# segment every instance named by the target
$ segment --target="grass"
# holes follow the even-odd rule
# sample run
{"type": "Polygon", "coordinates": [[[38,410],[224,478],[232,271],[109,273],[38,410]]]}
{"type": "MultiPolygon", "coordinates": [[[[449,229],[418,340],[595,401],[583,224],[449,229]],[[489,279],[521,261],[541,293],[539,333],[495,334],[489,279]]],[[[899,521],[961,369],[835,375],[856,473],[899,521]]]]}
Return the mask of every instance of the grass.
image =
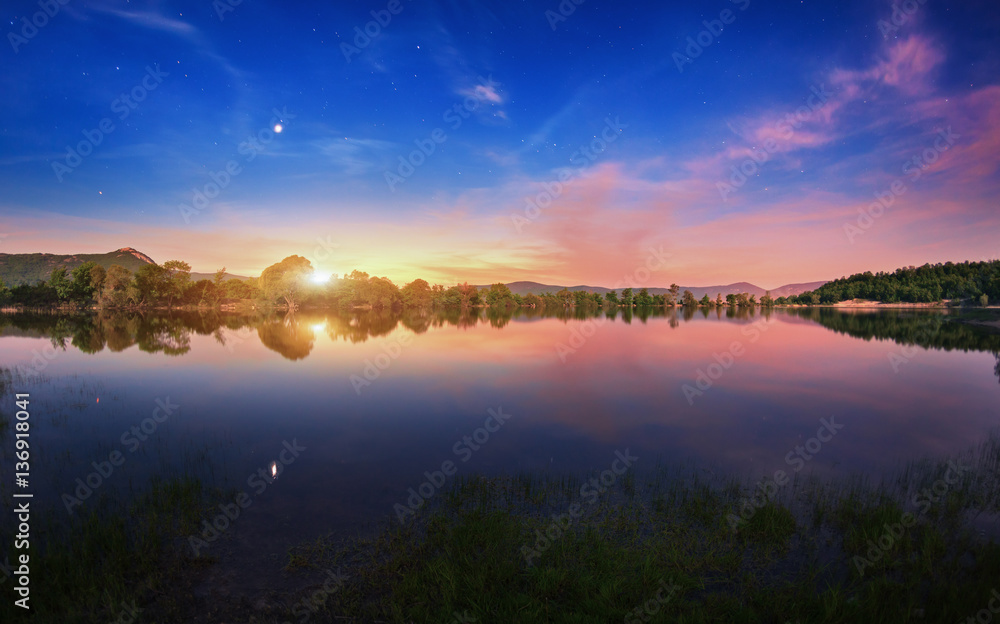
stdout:
{"type": "MultiPolygon", "coordinates": [[[[208,492],[194,479],[155,483],[127,507],[99,500],[94,512],[65,526],[43,523],[35,530],[46,537],[45,550],[32,552],[34,621],[71,622],[116,621],[125,605],[141,607],[140,622],[513,622],[859,622],[956,622],[986,607],[993,589],[1000,589],[1000,545],[974,529],[976,521],[995,522],[1000,513],[1000,444],[996,435],[958,462],[973,467],[955,478],[945,463],[917,462],[880,484],[861,479],[832,483],[813,478],[796,479],[733,529],[727,518],[753,492],[752,484],[710,479],[661,467],[643,474],[631,472],[597,498],[583,496],[581,478],[529,475],[459,478],[403,526],[392,515],[379,530],[366,537],[314,539],[290,549],[280,574],[287,588],[250,607],[245,599],[218,594],[198,599],[190,589],[203,578],[213,559],[192,559],[183,536],[193,532],[210,505],[226,498],[222,492],[208,492]],[[920,495],[937,487],[934,503],[926,505],[920,495]],[[907,512],[914,522],[901,526],[907,512]]],[[[16,621],[20,615],[6,599],[0,606],[2,622],[16,621]]]]}
{"type": "MultiPolygon", "coordinates": [[[[185,559],[169,540],[193,532],[199,521],[205,497],[201,484],[196,479],[180,478],[167,482],[156,480],[130,504],[116,504],[106,496],[87,508],[95,510],[79,514],[67,524],[62,515],[32,513],[32,545],[28,552],[31,575],[31,622],[79,623],[117,620],[125,607],[135,604],[144,605],[157,597],[168,597],[170,592],[183,585],[191,566],[199,563],[185,559]]],[[[8,579],[2,586],[5,598],[0,605],[0,621],[27,621],[24,610],[13,605],[12,579],[8,579]]],[[[170,612],[169,600],[164,600],[163,611],[170,612]]]]}
{"type": "MultiPolygon", "coordinates": [[[[926,511],[912,505],[909,491],[944,478],[945,466],[910,466],[903,489],[899,483],[874,485],[865,482],[792,485],[782,500],[768,502],[734,532],[724,517],[742,498],[731,483],[713,486],[695,479],[649,479],[632,494],[621,488],[591,506],[529,564],[524,554],[552,524],[551,513],[562,514],[576,497],[573,482],[525,477],[461,479],[438,508],[422,512],[410,525],[389,524],[376,538],[337,544],[334,540],[312,566],[345,569],[351,578],[341,590],[327,597],[315,621],[392,622],[476,622],[573,622],[648,621],[679,622],[954,622],[984,608],[1000,581],[1000,546],[963,526],[969,512],[997,516],[995,473],[968,473],[926,511]],[[858,567],[855,557],[869,557],[870,545],[885,544],[871,564],[858,567]],[[668,601],[656,601],[658,587],[677,587],[668,601]],[[908,508],[916,521],[904,528],[899,521],[908,508]],[[887,525],[900,527],[889,540],[884,538],[887,525]]],[[[979,469],[996,461],[997,444],[979,457],[979,469]]],[[[290,560],[305,553],[294,548],[290,560]]]]}

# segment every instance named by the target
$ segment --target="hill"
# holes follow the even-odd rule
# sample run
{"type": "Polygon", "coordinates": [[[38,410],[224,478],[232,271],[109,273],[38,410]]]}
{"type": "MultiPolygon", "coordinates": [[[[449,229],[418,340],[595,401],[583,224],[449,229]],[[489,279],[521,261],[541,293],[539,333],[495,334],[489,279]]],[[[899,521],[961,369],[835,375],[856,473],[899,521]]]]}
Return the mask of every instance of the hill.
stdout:
{"type": "MultiPolygon", "coordinates": [[[[744,281],[726,285],[706,286],[697,287],[691,286],[681,286],[679,291],[690,290],[695,297],[699,299],[706,295],[714,299],[720,292],[724,297],[729,294],[747,293],[754,295],[758,298],[764,295],[768,290],[744,281]]],[[[519,281],[506,284],[512,293],[523,296],[529,294],[539,295],[545,292],[555,293],[565,288],[571,291],[586,291],[595,292],[603,295],[613,289],[607,287],[580,285],[566,287],[558,285],[550,285],[527,281],[519,281]]],[[[824,285],[826,281],[819,281],[802,284],[789,284],[771,290],[771,295],[776,298],[783,296],[787,297],[796,295],[819,288],[824,285]]],[[[648,287],[649,294],[662,294],[669,292],[668,288],[656,287],[648,287]]],[[[489,288],[488,284],[477,288],[489,288]]],[[[621,289],[617,289],[620,295],[621,289]]]]}
{"type": "MultiPolygon", "coordinates": [[[[64,268],[69,272],[87,262],[94,262],[106,269],[116,264],[125,268],[134,273],[146,264],[156,264],[151,257],[131,247],[124,247],[114,251],[102,254],[77,254],[63,255],[46,253],[12,254],[0,253],[0,277],[5,285],[10,287],[22,284],[33,284],[40,280],[47,281],[55,268],[64,268]]],[[[191,280],[213,279],[214,274],[191,272],[191,280]]],[[[224,280],[247,278],[226,273],[224,280]]]]}
{"type": "Polygon", "coordinates": [[[45,253],[17,254],[0,254],[0,277],[6,285],[13,286],[24,284],[33,284],[40,280],[48,280],[54,268],[66,268],[68,272],[87,262],[94,262],[106,269],[116,264],[134,272],[145,265],[155,263],[150,257],[130,247],[125,247],[114,251],[102,254],[83,254],[61,255],[45,253]]]}

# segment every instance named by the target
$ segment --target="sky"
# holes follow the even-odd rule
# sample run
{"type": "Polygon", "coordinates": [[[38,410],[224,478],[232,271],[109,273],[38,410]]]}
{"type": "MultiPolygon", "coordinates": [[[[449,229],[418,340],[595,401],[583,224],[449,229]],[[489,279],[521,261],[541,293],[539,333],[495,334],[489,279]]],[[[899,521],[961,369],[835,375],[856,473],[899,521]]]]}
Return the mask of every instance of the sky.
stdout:
{"type": "Polygon", "coordinates": [[[357,269],[403,284],[417,277],[443,284],[528,280],[560,285],[708,285],[747,281],[766,288],[935,262],[1000,258],[1000,12],[991,1],[838,2],[738,0],[679,2],[396,0],[345,3],[248,0],[154,1],[16,0],[0,7],[4,37],[0,49],[0,253],[99,253],[132,246],[159,261],[185,259],[197,270],[253,275],[290,254],[306,256],[320,273],[344,274],[357,269]]]}

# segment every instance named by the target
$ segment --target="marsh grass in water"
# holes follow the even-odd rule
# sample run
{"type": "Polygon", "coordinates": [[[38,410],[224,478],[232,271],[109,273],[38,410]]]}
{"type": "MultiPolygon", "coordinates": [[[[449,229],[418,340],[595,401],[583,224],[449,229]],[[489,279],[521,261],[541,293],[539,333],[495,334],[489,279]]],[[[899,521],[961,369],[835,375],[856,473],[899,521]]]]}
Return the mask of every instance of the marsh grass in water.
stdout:
{"type": "Polygon", "coordinates": [[[523,553],[578,498],[579,484],[571,478],[460,478],[437,508],[422,510],[412,524],[391,523],[374,538],[290,550],[289,565],[347,569],[351,580],[325,603],[315,621],[450,622],[455,621],[500,622],[624,622],[666,583],[678,589],[644,621],[713,622],[721,621],[886,622],[954,622],[988,599],[1000,578],[1000,544],[972,526],[978,517],[994,527],[1000,512],[996,467],[1000,458],[1000,444],[996,435],[973,452],[951,463],[918,462],[905,467],[896,479],[874,485],[860,478],[831,484],[805,478],[794,482],[782,496],[768,502],[735,532],[724,518],[751,484],[711,481],[697,475],[683,477],[662,469],[638,481],[633,492],[620,488],[610,491],[559,534],[529,564],[523,553]],[[970,467],[954,475],[954,466],[970,467]],[[913,524],[901,520],[909,512],[913,524]]]}
{"type": "MultiPolygon", "coordinates": [[[[1000,548],[995,535],[974,529],[976,523],[995,529],[1000,512],[1000,435],[995,435],[974,450],[949,462],[914,462],[879,484],[860,478],[829,482],[813,476],[794,480],[734,531],[726,517],[756,485],[704,475],[708,472],[659,466],[644,472],[631,471],[596,497],[582,491],[588,476],[465,476],[404,525],[391,515],[382,528],[356,538],[319,538],[291,548],[279,569],[285,589],[254,600],[212,593],[198,598],[192,589],[205,579],[212,557],[192,559],[184,543],[213,504],[226,499],[226,492],[208,491],[192,478],[155,482],[126,506],[103,496],[88,514],[70,521],[38,520],[44,545],[32,552],[34,621],[71,622],[115,621],[130,605],[138,609],[140,622],[402,622],[811,622],[954,622],[988,599],[1000,578],[1000,548]],[[343,583],[319,592],[322,575],[334,570],[343,583]],[[576,516],[566,513],[575,503],[582,509],[576,516]],[[540,551],[528,560],[524,548],[540,551]],[[903,527],[907,512],[915,521],[903,527]]],[[[4,622],[16,620],[9,600],[0,609],[4,622]]]]}
{"type": "MultiPolygon", "coordinates": [[[[154,480],[148,489],[128,504],[115,502],[103,495],[83,512],[69,519],[58,509],[32,515],[32,546],[29,551],[31,575],[31,622],[114,622],[135,605],[145,613],[137,621],[172,621],[173,604],[187,599],[184,589],[192,565],[201,565],[183,558],[173,539],[195,529],[207,497],[199,481],[189,478],[179,478],[167,482],[154,480]],[[157,617],[146,613],[151,602],[156,602],[157,617]]],[[[25,612],[5,599],[0,606],[0,619],[5,622],[22,621],[25,612]]],[[[12,594],[9,579],[2,587],[5,594],[12,594]]]]}

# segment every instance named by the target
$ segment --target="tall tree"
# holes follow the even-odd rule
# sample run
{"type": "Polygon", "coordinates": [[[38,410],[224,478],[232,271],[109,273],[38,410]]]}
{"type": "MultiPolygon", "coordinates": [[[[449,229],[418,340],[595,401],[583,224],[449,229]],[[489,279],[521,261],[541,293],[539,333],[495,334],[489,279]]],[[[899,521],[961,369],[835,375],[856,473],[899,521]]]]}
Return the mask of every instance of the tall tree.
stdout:
{"type": "Polygon", "coordinates": [[[96,264],[90,271],[90,284],[91,288],[94,292],[95,296],[99,296],[100,291],[103,287],[104,282],[106,278],[107,272],[102,266],[96,264]]]}
{"type": "Polygon", "coordinates": [[[155,264],[146,264],[136,271],[132,285],[131,297],[136,305],[157,305],[163,300],[168,298],[171,287],[169,274],[165,268],[155,264]]]}
{"type": "Polygon", "coordinates": [[[190,281],[190,274],[191,268],[188,263],[178,260],[171,260],[163,263],[163,268],[166,272],[168,280],[165,294],[167,299],[168,306],[172,305],[173,299],[182,297],[186,290],[190,281]]]}
{"type": "Polygon", "coordinates": [[[569,308],[574,300],[574,294],[566,288],[562,288],[555,296],[562,302],[564,308],[569,308]]]}
{"type": "Polygon", "coordinates": [[[432,293],[430,284],[422,279],[416,279],[403,287],[400,291],[404,305],[411,307],[425,307],[430,305],[432,301],[432,293]]]}
{"type": "MultiPolygon", "coordinates": [[[[261,273],[259,285],[266,299],[271,302],[279,298],[283,298],[290,311],[294,310],[304,290],[307,279],[313,272],[313,267],[308,259],[296,255],[292,255],[277,263],[268,267],[261,273]]],[[[359,272],[353,271],[351,278],[359,272]]],[[[366,280],[367,274],[362,274],[366,280]]]]}
{"type": "Polygon", "coordinates": [[[102,285],[99,300],[103,307],[122,307],[128,302],[128,290],[131,285],[132,277],[131,272],[119,265],[112,265],[107,271],[102,281],[102,285]]]}
{"type": "Polygon", "coordinates": [[[698,305],[697,301],[693,295],[689,290],[685,290],[683,294],[682,302],[685,307],[695,307],[698,305]]]}
{"type": "Polygon", "coordinates": [[[471,285],[466,282],[464,282],[458,286],[460,304],[463,308],[471,306],[478,305],[480,302],[479,292],[475,285],[471,285]]]}
{"type": "Polygon", "coordinates": [[[224,284],[226,272],[226,267],[223,267],[214,273],[212,281],[212,289],[204,289],[211,292],[211,301],[213,305],[216,305],[222,297],[225,291],[224,288],[224,284]]]}
{"type": "Polygon", "coordinates": [[[104,269],[90,260],[74,269],[71,274],[72,280],[72,288],[71,299],[75,302],[81,304],[85,304],[91,300],[94,296],[96,288],[93,283],[93,279],[97,268],[103,273],[104,269]]]}
{"type": "Polygon", "coordinates": [[[72,282],[67,277],[67,272],[65,268],[54,268],[51,273],[48,285],[55,290],[57,296],[60,301],[68,301],[72,293],[72,282]]]}
{"type": "Polygon", "coordinates": [[[512,294],[508,286],[502,283],[494,283],[490,288],[486,295],[486,303],[491,307],[508,307],[512,306],[514,302],[512,294]]]}
{"type": "Polygon", "coordinates": [[[637,306],[643,307],[647,307],[652,305],[652,299],[647,288],[643,287],[636,298],[636,302],[637,306]]]}

